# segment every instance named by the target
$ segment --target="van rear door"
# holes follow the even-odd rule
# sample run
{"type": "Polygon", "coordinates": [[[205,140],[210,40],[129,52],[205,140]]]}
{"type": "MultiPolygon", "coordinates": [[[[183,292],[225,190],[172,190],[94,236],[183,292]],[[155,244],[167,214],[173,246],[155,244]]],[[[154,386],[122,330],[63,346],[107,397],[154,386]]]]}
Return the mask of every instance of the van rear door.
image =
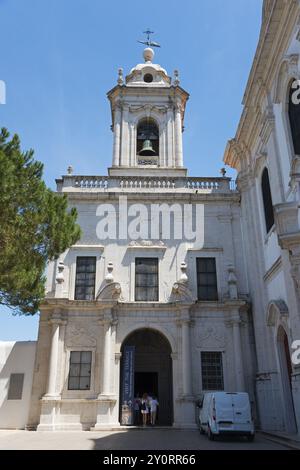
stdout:
{"type": "Polygon", "coordinates": [[[232,400],[234,420],[235,424],[238,425],[250,424],[252,420],[251,415],[251,409],[249,399],[249,397],[247,393],[238,393],[236,394],[232,394],[232,400]]]}
{"type": "Polygon", "coordinates": [[[220,428],[230,428],[234,422],[234,418],[232,401],[232,397],[230,393],[226,393],[215,393],[215,402],[216,416],[216,420],[220,428]]]}

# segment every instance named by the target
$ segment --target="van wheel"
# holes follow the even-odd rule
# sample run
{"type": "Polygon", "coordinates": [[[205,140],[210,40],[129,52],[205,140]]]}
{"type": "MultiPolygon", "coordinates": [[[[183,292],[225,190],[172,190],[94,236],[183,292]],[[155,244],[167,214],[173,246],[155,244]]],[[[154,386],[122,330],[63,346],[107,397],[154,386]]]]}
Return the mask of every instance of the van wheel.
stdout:
{"type": "Polygon", "coordinates": [[[253,442],[255,440],[255,436],[253,433],[252,435],[248,435],[247,438],[248,442],[253,442]]]}
{"type": "Polygon", "coordinates": [[[211,442],[212,441],[214,440],[214,436],[212,432],[211,431],[210,427],[208,427],[208,438],[211,442]]]}

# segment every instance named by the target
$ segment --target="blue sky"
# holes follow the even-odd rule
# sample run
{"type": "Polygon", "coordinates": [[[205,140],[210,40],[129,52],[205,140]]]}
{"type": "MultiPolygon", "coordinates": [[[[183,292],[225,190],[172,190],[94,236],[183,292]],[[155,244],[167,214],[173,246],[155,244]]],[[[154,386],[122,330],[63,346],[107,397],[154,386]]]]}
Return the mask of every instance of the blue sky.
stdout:
{"type": "MultiPolygon", "coordinates": [[[[241,111],[241,103],[258,39],[261,19],[262,0],[183,0],[142,2],[138,0],[125,1],[79,0],[0,0],[0,42],[1,46],[0,79],[5,81],[7,90],[6,105],[0,105],[0,127],[7,127],[10,132],[19,134],[24,148],[33,148],[37,159],[45,163],[44,176],[48,185],[54,189],[54,180],[65,172],[70,163],[76,174],[106,174],[106,168],[111,165],[112,149],[111,117],[106,92],[116,84],[118,67],[123,67],[125,73],[142,60],[143,46],[135,42],[143,37],[142,32],[149,27],[155,32],[154,40],[161,42],[162,48],[156,51],[155,61],[163,66],[171,76],[174,69],[179,69],[182,87],[190,93],[185,120],[184,147],[184,161],[191,175],[218,176],[227,140],[234,136],[241,111]]],[[[0,340],[23,339],[36,339],[38,316],[33,318],[14,317],[0,306],[0,340]]]]}

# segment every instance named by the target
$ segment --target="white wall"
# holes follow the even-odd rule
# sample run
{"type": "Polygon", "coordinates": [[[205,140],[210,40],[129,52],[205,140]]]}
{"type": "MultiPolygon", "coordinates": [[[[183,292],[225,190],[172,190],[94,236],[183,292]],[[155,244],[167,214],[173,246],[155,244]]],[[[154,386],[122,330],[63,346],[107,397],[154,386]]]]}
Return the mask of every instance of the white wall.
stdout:
{"type": "Polygon", "coordinates": [[[6,342],[0,341],[0,428],[4,429],[24,429],[27,423],[31,396],[32,381],[35,357],[36,346],[36,342],[6,342]],[[11,373],[24,373],[23,391],[21,400],[7,400],[10,376],[11,373]]]}

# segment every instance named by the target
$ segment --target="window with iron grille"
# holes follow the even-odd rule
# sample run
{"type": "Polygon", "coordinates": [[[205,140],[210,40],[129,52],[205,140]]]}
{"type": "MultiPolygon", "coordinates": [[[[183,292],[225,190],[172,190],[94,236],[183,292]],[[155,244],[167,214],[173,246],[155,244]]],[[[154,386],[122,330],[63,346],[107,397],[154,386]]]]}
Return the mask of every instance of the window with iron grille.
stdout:
{"type": "Polygon", "coordinates": [[[24,373],[12,373],[10,376],[9,386],[7,399],[10,400],[20,400],[22,399],[23,389],[24,377],[24,373]]]}
{"type": "Polygon", "coordinates": [[[197,280],[198,300],[205,301],[213,301],[218,300],[217,281],[216,266],[216,262],[215,258],[197,258],[197,280]]]}
{"type": "Polygon", "coordinates": [[[135,301],[159,301],[158,271],[158,258],[136,258],[135,263],[135,301]]]}
{"type": "Polygon", "coordinates": [[[201,352],[201,358],[202,380],[202,390],[224,390],[223,370],[222,361],[222,352],[201,352]]]}
{"type": "Polygon", "coordinates": [[[70,355],[70,363],[68,385],[68,390],[90,390],[91,373],[92,351],[72,351],[70,355]]]}
{"type": "Polygon", "coordinates": [[[95,296],[95,286],[96,264],[96,257],[77,257],[76,268],[75,293],[75,300],[94,300],[95,296]]]}

